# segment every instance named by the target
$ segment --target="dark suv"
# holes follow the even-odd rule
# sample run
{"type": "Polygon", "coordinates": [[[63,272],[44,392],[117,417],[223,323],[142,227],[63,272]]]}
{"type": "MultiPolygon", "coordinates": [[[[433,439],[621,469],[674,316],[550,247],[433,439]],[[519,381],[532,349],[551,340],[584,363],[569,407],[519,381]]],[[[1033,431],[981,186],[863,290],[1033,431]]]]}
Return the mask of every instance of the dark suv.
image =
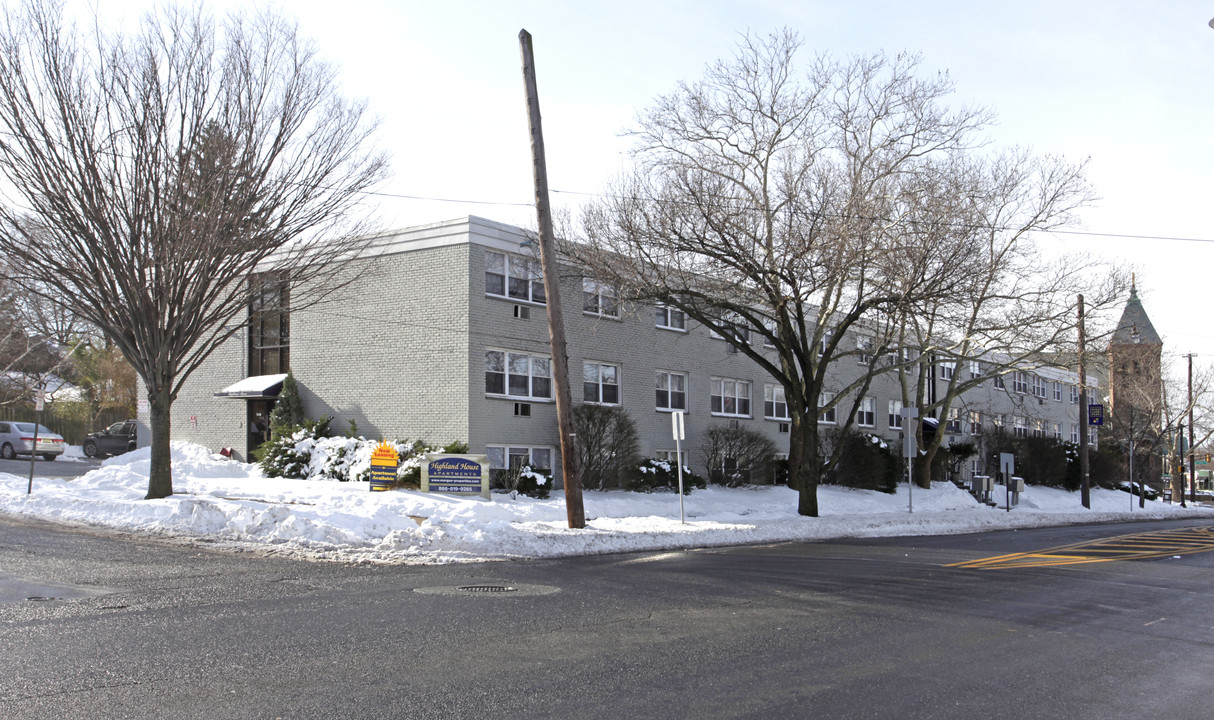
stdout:
{"type": "Polygon", "coordinates": [[[136,420],[128,420],[115,423],[104,430],[88,434],[82,443],[82,451],[88,458],[120,454],[136,449],[136,420]]]}

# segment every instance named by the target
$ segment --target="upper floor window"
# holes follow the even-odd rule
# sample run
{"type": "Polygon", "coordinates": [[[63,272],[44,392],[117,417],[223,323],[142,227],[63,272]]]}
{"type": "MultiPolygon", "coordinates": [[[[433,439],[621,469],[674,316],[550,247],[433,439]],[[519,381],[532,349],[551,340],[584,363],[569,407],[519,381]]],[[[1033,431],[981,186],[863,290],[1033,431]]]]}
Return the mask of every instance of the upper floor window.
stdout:
{"type": "Polygon", "coordinates": [[[837,420],[837,405],[830,404],[834,401],[834,394],[828,393],[821,393],[819,401],[819,408],[825,408],[820,411],[819,420],[820,423],[834,424],[837,420]]]}
{"type": "Polygon", "coordinates": [[[968,416],[970,428],[969,430],[970,434],[976,436],[981,434],[982,430],[982,413],[979,411],[969,411],[968,416]]]}
{"type": "Polygon", "coordinates": [[[745,417],[750,417],[750,382],[742,380],[723,378],[711,378],[710,406],[712,414],[745,417]]]}
{"type": "Polygon", "coordinates": [[[788,410],[788,406],[786,401],[785,390],[783,386],[771,384],[765,384],[764,389],[764,414],[766,418],[786,421],[791,419],[788,410]]]}
{"type": "Polygon", "coordinates": [[[995,388],[1000,389],[1004,389],[1006,388],[1004,376],[1000,374],[993,377],[993,383],[995,388]]]}
{"type": "Polygon", "coordinates": [[[817,354],[819,358],[824,356],[833,336],[833,332],[827,329],[823,334],[819,343],[817,354]]]}
{"type": "Polygon", "coordinates": [[[684,311],[668,306],[660,305],[655,308],[655,326],[659,328],[681,331],[686,331],[686,317],[684,311]]]}
{"type": "Polygon", "coordinates": [[[687,407],[686,398],[686,375],[682,373],[665,371],[656,371],[656,408],[664,410],[677,410],[686,411],[687,407]]]}
{"type": "Polygon", "coordinates": [[[289,285],[264,274],[253,276],[250,282],[249,329],[249,376],[272,375],[289,372],[289,285]]]}
{"type": "Polygon", "coordinates": [[[546,302],[541,269],[539,263],[534,260],[498,252],[488,251],[485,256],[485,278],[486,294],[542,304],[546,302]]]}
{"type": "Polygon", "coordinates": [[[1070,385],[1070,400],[1071,404],[1078,404],[1080,401],[1080,394],[1078,385],[1070,385]]]}
{"type": "Polygon", "coordinates": [[[1016,371],[1013,377],[1013,391],[1017,393],[1028,393],[1028,385],[1027,374],[1022,371],[1016,371]]]}
{"type": "Polygon", "coordinates": [[[946,433],[955,435],[961,433],[960,408],[950,408],[947,415],[946,422],[946,433]]]}
{"type": "Polygon", "coordinates": [[[615,405],[620,403],[619,384],[619,368],[615,365],[590,362],[584,362],[584,402],[608,405],[615,405]]]}
{"type": "Polygon", "coordinates": [[[486,394],[528,399],[552,399],[550,358],[506,351],[488,350],[486,354],[486,394]]]}
{"type": "Polygon", "coordinates": [[[1042,399],[1046,398],[1046,381],[1039,376],[1034,375],[1032,379],[1033,393],[1034,396],[1042,399]]]}
{"type": "Polygon", "coordinates": [[[969,360],[969,371],[971,378],[979,378],[982,374],[982,365],[980,361],[976,360],[969,360]]]}
{"type": "Polygon", "coordinates": [[[857,362],[863,365],[867,365],[871,364],[873,357],[872,353],[873,349],[873,339],[865,336],[858,336],[856,339],[856,348],[858,353],[857,362]]]}
{"type": "Polygon", "coordinates": [[[1052,394],[1052,399],[1055,401],[1062,401],[1063,397],[1062,382],[1054,382],[1051,384],[1052,394]]]}
{"type": "MultiPolygon", "coordinates": [[[[729,313],[721,316],[718,320],[724,332],[742,344],[750,344],[750,329],[742,320],[739,316],[733,313],[729,313]]],[[[714,328],[710,328],[710,336],[717,338],[723,338],[726,336],[714,328]]]]}
{"type": "Polygon", "coordinates": [[[903,419],[901,413],[903,406],[902,400],[892,400],[888,402],[888,427],[891,429],[899,429],[903,427],[903,419]]]}
{"type": "Polygon", "coordinates": [[[614,318],[619,318],[617,290],[612,286],[604,284],[588,279],[583,279],[583,313],[588,314],[614,318]]]}
{"type": "Polygon", "coordinates": [[[863,427],[871,427],[875,426],[875,399],[870,397],[864,397],[861,401],[856,411],[855,420],[857,425],[863,427]]]}
{"type": "Polygon", "coordinates": [[[946,380],[952,380],[955,373],[956,363],[952,362],[945,362],[940,365],[940,378],[946,380]]]}

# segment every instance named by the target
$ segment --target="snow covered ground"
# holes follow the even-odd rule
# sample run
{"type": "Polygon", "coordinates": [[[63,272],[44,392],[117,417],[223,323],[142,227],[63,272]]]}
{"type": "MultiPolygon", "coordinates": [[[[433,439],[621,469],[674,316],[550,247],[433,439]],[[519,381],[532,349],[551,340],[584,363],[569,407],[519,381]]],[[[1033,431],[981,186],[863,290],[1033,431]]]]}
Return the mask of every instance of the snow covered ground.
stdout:
{"type": "Polygon", "coordinates": [[[823,486],[819,491],[821,518],[798,517],[795,492],[783,487],[697,490],[684,499],[687,524],[680,524],[678,494],[586,491],[584,499],[588,528],[569,530],[563,497],[558,491],[549,501],[495,494],[492,501],[401,491],[371,493],[367,484],[263,478],[257,467],[227,460],[197,445],[173,443],[174,497],[145,501],[150,456],[147,448],[105,461],[100,468],[73,480],[35,479],[32,495],[26,495],[28,478],[0,473],[0,513],[91,525],[316,559],[424,564],[562,556],[616,552],[850,537],[949,534],[1001,529],[1150,518],[1214,517],[1214,509],[1148,501],[1146,509],[1132,508],[1129,494],[1094,489],[1091,509],[1083,509],[1077,493],[1031,486],[1011,512],[982,506],[949,483],[936,483],[931,490],[913,489],[913,513],[908,511],[907,486],[901,484],[896,495],[823,486]]]}

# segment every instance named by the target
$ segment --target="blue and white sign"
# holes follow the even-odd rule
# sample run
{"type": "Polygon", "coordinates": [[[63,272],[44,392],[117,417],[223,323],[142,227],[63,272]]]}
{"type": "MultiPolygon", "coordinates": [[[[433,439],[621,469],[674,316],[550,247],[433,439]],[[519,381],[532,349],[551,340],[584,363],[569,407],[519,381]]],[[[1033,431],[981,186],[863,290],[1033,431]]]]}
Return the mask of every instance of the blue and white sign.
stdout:
{"type": "Polygon", "coordinates": [[[486,499],[490,499],[489,486],[489,465],[487,457],[483,455],[432,454],[426,456],[426,461],[422,468],[421,490],[427,492],[446,493],[460,495],[479,495],[486,499]]]}

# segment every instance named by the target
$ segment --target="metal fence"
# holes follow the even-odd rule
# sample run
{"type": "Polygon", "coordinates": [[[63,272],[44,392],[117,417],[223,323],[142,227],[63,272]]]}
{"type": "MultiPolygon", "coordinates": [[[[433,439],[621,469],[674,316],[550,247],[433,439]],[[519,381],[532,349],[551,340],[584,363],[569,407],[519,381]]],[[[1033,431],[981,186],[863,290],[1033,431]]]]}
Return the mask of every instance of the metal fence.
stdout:
{"type": "MultiPolygon", "coordinates": [[[[64,437],[68,444],[79,445],[87,433],[105,428],[115,422],[129,419],[133,416],[128,412],[120,410],[108,410],[94,416],[89,406],[83,403],[61,403],[48,403],[42,413],[41,424],[64,437]]],[[[33,422],[36,415],[33,404],[0,405],[0,421],[33,422]]]]}

